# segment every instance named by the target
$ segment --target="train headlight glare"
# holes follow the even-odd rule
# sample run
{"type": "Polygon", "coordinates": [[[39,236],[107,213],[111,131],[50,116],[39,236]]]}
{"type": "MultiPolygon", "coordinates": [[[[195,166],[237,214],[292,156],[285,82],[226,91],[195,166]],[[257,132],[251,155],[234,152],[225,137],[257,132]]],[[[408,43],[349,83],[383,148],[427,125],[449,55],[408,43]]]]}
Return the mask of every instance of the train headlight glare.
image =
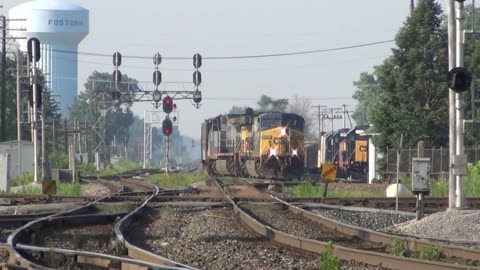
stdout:
{"type": "Polygon", "coordinates": [[[281,130],[280,136],[281,135],[282,136],[286,136],[287,134],[287,127],[283,127],[281,130]]]}
{"type": "Polygon", "coordinates": [[[276,157],[277,155],[277,150],[273,148],[272,147],[269,151],[269,157],[274,156],[276,157]]]}
{"type": "Polygon", "coordinates": [[[298,150],[297,149],[293,149],[292,152],[292,156],[298,156],[298,150]]]}

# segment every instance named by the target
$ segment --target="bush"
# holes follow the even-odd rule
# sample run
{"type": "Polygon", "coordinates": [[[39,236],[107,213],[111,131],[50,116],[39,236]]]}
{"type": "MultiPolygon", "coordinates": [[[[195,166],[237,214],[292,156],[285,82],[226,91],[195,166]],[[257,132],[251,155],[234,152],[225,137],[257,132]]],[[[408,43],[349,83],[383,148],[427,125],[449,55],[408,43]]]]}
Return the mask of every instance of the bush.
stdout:
{"type": "Polygon", "coordinates": [[[341,260],[337,257],[333,255],[333,249],[334,251],[333,245],[331,241],[329,241],[326,247],[326,250],[320,255],[319,262],[319,270],[340,270],[341,268],[341,260]]]}
{"type": "Polygon", "coordinates": [[[49,153],[48,157],[49,163],[50,161],[51,168],[60,169],[68,169],[69,167],[69,161],[68,156],[66,153],[58,151],[54,152],[49,153]]]}
{"type": "Polygon", "coordinates": [[[433,261],[439,261],[443,256],[444,258],[443,250],[441,247],[435,246],[428,246],[424,248],[419,252],[419,258],[421,259],[433,261]]]}
{"type": "Polygon", "coordinates": [[[406,257],[407,255],[407,250],[404,246],[402,241],[398,240],[396,240],[394,241],[388,245],[387,249],[388,253],[394,256],[402,257],[406,257]]]}

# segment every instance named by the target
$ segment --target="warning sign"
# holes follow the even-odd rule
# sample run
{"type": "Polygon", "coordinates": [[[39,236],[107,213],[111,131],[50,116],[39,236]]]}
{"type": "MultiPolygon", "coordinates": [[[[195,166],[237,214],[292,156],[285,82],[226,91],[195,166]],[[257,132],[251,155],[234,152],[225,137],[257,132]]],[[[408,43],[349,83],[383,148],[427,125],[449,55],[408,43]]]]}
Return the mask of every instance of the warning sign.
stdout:
{"type": "Polygon", "coordinates": [[[337,169],[334,164],[328,163],[326,163],[322,165],[322,168],[321,177],[324,179],[332,181],[336,179],[336,173],[337,169]]]}
{"type": "Polygon", "coordinates": [[[45,194],[56,194],[56,181],[54,180],[43,180],[42,183],[42,193],[45,194]]]}

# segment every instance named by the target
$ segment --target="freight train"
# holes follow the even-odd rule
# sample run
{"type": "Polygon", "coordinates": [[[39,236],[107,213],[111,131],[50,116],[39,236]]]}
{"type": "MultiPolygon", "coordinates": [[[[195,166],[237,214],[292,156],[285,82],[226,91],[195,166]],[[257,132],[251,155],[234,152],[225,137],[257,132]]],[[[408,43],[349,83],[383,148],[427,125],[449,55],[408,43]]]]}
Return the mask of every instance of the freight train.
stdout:
{"type": "Polygon", "coordinates": [[[296,114],[271,112],[265,113],[256,113],[249,107],[244,114],[224,114],[205,120],[201,127],[201,152],[204,169],[211,175],[225,175],[247,177],[255,177],[273,179],[289,179],[301,177],[304,173],[304,160],[305,156],[304,141],[304,118],[296,114]]]}

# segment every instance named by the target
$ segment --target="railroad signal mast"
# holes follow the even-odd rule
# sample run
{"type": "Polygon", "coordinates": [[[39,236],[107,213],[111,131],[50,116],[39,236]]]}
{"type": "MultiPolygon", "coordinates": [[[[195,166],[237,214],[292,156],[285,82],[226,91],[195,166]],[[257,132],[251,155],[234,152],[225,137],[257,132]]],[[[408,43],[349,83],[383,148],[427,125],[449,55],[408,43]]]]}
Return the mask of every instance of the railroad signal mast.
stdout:
{"type": "Polygon", "coordinates": [[[39,170],[38,165],[39,154],[38,147],[38,109],[40,108],[42,92],[41,93],[42,89],[38,83],[37,63],[40,59],[40,41],[36,38],[30,38],[27,43],[27,48],[29,61],[31,64],[31,81],[29,95],[30,105],[32,108],[33,113],[32,117],[33,129],[34,158],[34,182],[37,183],[39,182],[38,175],[39,170]]]}

